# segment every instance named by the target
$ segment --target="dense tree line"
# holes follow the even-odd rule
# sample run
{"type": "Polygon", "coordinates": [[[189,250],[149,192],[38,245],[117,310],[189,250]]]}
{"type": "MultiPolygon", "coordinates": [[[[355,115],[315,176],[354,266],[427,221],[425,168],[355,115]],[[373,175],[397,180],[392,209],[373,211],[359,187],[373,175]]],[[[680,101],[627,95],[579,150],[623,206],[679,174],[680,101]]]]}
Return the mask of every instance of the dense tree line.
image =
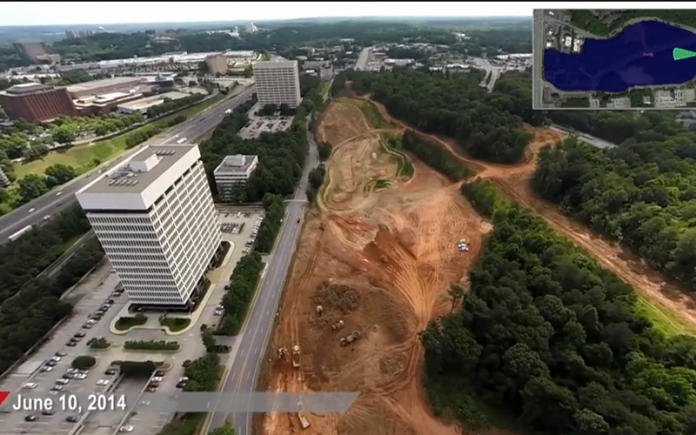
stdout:
{"type": "Polygon", "coordinates": [[[328,160],[331,155],[332,151],[332,145],[326,142],[318,142],[317,144],[319,160],[324,161],[328,160]]]}
{"type": "Polygon", "coordinates": [[[696,339],[689,336],[665,337],[653,328],[649,320],[636,313],[636,296],[632,289],[567,240],[554,233],[539,217],[519,206],[509,204],[498,197],[491,181],[479,181],[463,186],[463,193],[474,201],[480,210],[493,213],[494,230],[487,237],[482,254],[469,273],[470,292],[463,296],[462,310],[432,323],[422,335],[426,358],[427,386],[436,412],[449,412],[466,424],[487,425],[485,414],[481,413],[481,403],[494,402],[526,425],[532,433],[562,435],[672,435],[692,433],[696,430],[696,339]]]}
{"type": "Polygon", "coordinates": [[[165,98],[164,103],[156,106],[150,107],[147,111],[147,117],[151,119],[176,110],[193,104],[206,98],[205,94],[196,93],[183,98],[174,100],[165,98]]]}
{"type": "Polygon", "coordinates": [[[4,371],[21,358],[24,353],[37,342],[60,320],[71,313],[73,306],[59,300],[60,295],[74,284],[87,272],[99,263],[103,257],[103,252],[97,240],[89,241],[79,248],[53,278],[39,274],[63,254],[67,242],[89,230],[89,224],[78,205],[67,209],[44,225],[29,232],[15,241],[0,245],[0,372],[4,371]]]}
{"type": "Polygon", "coordinates": [[[371,93],[374,99],[384,104],[392,115],[405,121],[415,128],[452,137],[457,140],[464,150],[474,157],[497,162],[508,163],[518,162],[523,156],[526,148],[531,139],[531,134],[522,129],[522,119],[518,116],[500,108],[501,95],[490,95],[478,85],[484,77],[482,73],[472,72],[452,80],[439,74],[431,74],[410,70],[398,70],[388,73],[380,73],[349,70],[331,86],[334,95],[342,90],[346,80],[352,81],[355,91],[359,94],[371,93]]]}
{"type": "Polygon", "coordinates": [[[182,114],[170,119],[166,124],[152,125],[145,128],[139,129],[131,133],[126,136],[126,144],[128,148],[132,148],[144,142],[160,133],[166,129],[184,122],[188,119],[186,116],[182,114]]]}
{"type": "Polygon", "coordinates": [[[224,315],[216,332],[219,335],[234,335],[238,334],[242,326],[259,281],[260,275],[264,267],[260,254],[255,251],[241,258],[237,264],[230,278],[229,288],[223,297],[222,304],[224,308],[224,315]]]}
{"type": "Polygon", "coordinates": [[[310,202],[313,202],[316,198],[316,196],[324,182],[326,171],[324,164],[320,164],[320,165],[310,171],[308,175],[308,179],[309,185],[306,192],[307,197],[310,202]]]}
{"type": "Polygon", "coordinates": [[[189,379],[184,389],[187,392],[203,392],[216,391],[220,376],[220,358],[218,354],[213,352],[207,352],[206,354],[193,361],[186,365],[185,370],[185,374],[189,379]]]}
{"type": "Polygon", "coordinates": [[[418,158],[429,166],[445,175],[452,181],[458,181],[474,175],[474,172],[451,154],[448,150],[412,130],[408,129],[403,134],[400,143],[402,148],[416,155],[418,158]]]}
{"type": "Polygon", "coordinates": [[[540,153],[540,163],[532,181],[535,190],[545,198],[560,204],[567,213],[580,219],[593,228],[621,242],[634,250],[652,266],[684,281],[691,289],[696,289],[696,231],[693,227],[693,220],[696,214],[696,142],[691,133],[683,133],[663,141],[638,142],[632,139],[613,149],[601,150],[585,144],[571,136],[554,149],[546,148],[540,153]]]}
{"type": "Polygon", "coordinates": [[[263,205],[265,212],[264,218],[260,226],[256,240],[255,247],[255,251],[262,253],[270,253],[280,230],[285,212],[283,200],[283,196],[267,193],[263,199],[263,205]]]}

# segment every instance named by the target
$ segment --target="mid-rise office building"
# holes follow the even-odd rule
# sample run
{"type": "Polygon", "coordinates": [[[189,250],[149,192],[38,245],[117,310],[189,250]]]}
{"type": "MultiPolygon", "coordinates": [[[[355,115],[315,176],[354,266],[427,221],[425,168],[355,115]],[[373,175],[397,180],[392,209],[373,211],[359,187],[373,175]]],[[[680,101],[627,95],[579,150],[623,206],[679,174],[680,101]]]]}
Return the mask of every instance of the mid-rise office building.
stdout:
{"type": "Polygon", "coordinates": [[[0,103],[8,117],[12,120],[24,119],[34,123],[39,123],[53,120],[61,116],[76,116],[76,110],[74,105],[65,88],[58,88],[37,83],[24,83],[12,86],[4,91],[0,92],[0,103]]]}
{"type": "Polygon", "coordinates": [[[260,62],[253,65],[254,78],[257,89],[258,102],[262,105],[273,104],[277,105],[286,104],[292,108],[296,108],[301,102],[298,62],[294,59],[293,61],[271,62],[260,62]]]}
{"type": "Polygon", "coordinates": [[[148,147],[76,193],[80,205],[84,209],[98,239],[132,302],[144,306],[176,309],[189,308],[205,287],[205,274],[221,244],[221,235],[216,211],[197,145],[165,145],[148,147]]]}
{"type": "Polygon", "coordinates": [[[215,75],[219,74],[223,74],[227,73],[228,69],[227,57],[217,54],[219,55],[212,55],[205,58],[206,64],[210,73],[215,75]]]}
{"type": "Polygon", "coordinates": [[[258,164],[258,157],[254,155],[231,155],[225,157],[218,167],[214,171],[214,177],[220,198],[224,201],[229,201],[233,200],[235,188],[245,185],[249,178],[256,168],[258,164]]]}

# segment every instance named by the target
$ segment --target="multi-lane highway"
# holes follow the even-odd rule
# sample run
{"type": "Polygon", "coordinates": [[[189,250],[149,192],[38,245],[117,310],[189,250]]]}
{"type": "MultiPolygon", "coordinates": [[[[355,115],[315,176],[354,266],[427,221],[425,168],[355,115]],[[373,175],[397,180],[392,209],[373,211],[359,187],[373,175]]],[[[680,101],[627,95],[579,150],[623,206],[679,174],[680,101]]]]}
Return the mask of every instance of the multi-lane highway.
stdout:
{"type": "MultiPolygon", "coordinates": [[[[257,298],[249,314],[247,324],[241,336],[237,353],[231,357],[232,363],[222,391],[229,393],[244,393],[254,391],[258,374],[272,330],[273,323],[290,265],[301,230],[303,217],[308,204],[306,197],[309,171],[318,165],[317,147],[312,137],[308,134],[310,149],[299,185],[292,200],[286,202],[286,213],[276,246],[264,278],[258,290],[257,298]]],[[[239,413],[234,415],[234,426],[238,435],[250,435],[250,430],[252,413],[239,413]]],[[[227,417],[224,413],[214,413],[211,421],[210,430],[223,426],[227,417]]]]}
{"type": "Polygon", "coordinates": [[[96,174],[107,166],[111,167],[114,163],[122,161],[148,145],[167,143],[183,138],[193,140],[203,135],[217,126],[224,116],[224,112],[228,109],[234,109],[245,101],[257,90],[252,86],[233,97],[208,108],[192,117],[183,123],[173,128],[165,139],[154,138],[123,154],[114,160],[104,164],[90,172],[30,202],[0,218],[0,243],[7,241],[9,236],[26,226],[39,224],[43,222],[44,216],[53,215],[69,205],[75,200],[75,192],[94,180],[96,174]]]}

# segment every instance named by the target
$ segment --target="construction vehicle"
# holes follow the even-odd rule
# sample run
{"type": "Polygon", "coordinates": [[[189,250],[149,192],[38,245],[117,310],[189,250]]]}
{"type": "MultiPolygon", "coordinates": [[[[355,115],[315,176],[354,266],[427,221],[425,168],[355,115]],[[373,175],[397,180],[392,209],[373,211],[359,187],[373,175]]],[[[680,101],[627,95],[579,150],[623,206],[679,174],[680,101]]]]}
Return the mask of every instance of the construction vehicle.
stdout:
{"type": "Polygon", "coordinates": [[[310,425],[309,419],[307,417],[304,411],[303,412],[303,407],[302,402],[298,402],[298,404],[301,410],[297,414],[299,420],[301,425],[302,429],[307,429],[310,425]]]}
{"type": "Polygon", "coordinates": [[[363,336],[363,331],[360,329],[356,329],[349,335],[340,339],[340,342],[341,346],[347,346],[351,344],[358,339],[363,336]]]}
{"type": "Polygon", "coordinates": [[[299,345],[295,345],[294,347],[293,345],[292,358],[292,364],[294,368],[299,368],[300,366],[300,349],[299,345]]]}
{"type": "Polygon", "coordinates": [[[332,330],[335,330],[333,331],[339,330],[343,328],[345,324],[344,323],[342,320],[339,320],[337,323],[332,325],[332,330]]]}
{"type": "Polygon", "coordinates": [[[323,312],[323,307],[321,305],[317,305],[315,310],[317,315],[317,316],[321,316],[323,312]]]}
{"type": "Polygon", "coordinates": [[[282,347],[278,349],[278,359],[287,360],[287,349],[286,347],[282,347]]]}

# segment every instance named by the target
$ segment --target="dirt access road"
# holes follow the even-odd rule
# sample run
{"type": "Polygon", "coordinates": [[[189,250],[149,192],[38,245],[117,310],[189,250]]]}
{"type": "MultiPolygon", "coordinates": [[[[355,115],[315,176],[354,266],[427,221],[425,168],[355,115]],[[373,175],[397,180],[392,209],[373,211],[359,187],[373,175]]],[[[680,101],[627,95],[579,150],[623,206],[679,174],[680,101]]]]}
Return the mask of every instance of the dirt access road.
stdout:
{"type": "Polygon", "coordinates": [[[319,120],[318,139],[332,144],[334,151],[327,168],[327,174],[318,208],[310,211],[298,248],[270,349],[301,347],[301,368],[294,368],[288,356],[269,355],[273,361],[264,390],[280,392],[325,391],[361,391],[360,397],[345,415],[307,415],[312,426],[303,430],[296,414],[268,414],[261,419],[261,432],[266,434],[349,435],[454,435],[461,432],[431,416],[421,384],[423,353],[417,334],[434,318],[448,312],[452,304],[447,292],[451,283],[465,281],[470,266],[479,253],[483,236],[492,227],[476,214],[459,192],[459,186],[417,161],[413,161],[414,175],[409,179],[397,175],[397,160],[380,146],[380,130],[373,130],[358,107],[333,102],[319,120]],[[362,336],[350,345],[342,346],[339,339],[359,330],[362,336]],[[470,252],[464,254],[457,249],[457,241],[462,238],[469,242],[470,252]],[[379,179],[381,188],[369,188],[379,179]],[[316,312],[317,305],[322,307],[321,315],[316,312]],[[333,329],[341,321],[343,327],[333,329]]]}
{"type": "MultiPolygon", "coordinates": [[[[529,148],[524,163],[510,166],[491,164],[472,159],[464,154],[454,140],[441,136],[421,133],[445,147],[463,162],[477,171],[478,176],[491,179],[507,197],[531,209],[542,217],[558,232],[569,238],[592,254],[605,267],[631,285],[658,308],[651,313],[659,316],[662,322],[670,325],[672,330],[685,333],[696,327],[696,301],[689,291],[679,284],[644,264],[638,257],[616,243],[589,230],[585,225],[566,216],[555,206],[541,199],[533,192],[529,181],[536,167],[536,156],[540,148],[547,144],[554,144],[563,138],[563,133],[548,129],[534,129],[535,137],[529,148]]],[[[404,123],[390,116],[385,107],[377,102],[370,100],[375,104],[384,118],[393,124],[403,128],[409,127],[404,123]]]]}

